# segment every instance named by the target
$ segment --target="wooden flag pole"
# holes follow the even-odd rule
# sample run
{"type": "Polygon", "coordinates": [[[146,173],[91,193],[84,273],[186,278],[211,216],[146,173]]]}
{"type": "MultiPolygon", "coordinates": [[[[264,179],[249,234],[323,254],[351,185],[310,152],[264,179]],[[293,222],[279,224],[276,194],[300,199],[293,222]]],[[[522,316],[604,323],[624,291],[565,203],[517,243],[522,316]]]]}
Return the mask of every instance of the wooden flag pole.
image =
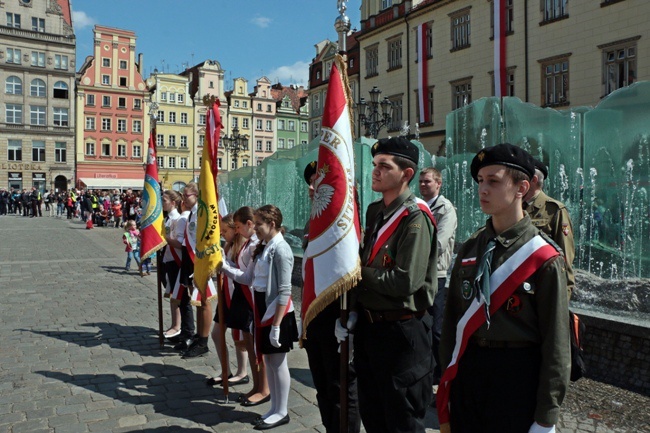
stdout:
{"type": "Polygon", "coordinates": [[[156,252],[156,262],[157,270],[156,268],[157,282],[157,300],[158,308],[159,330],[159,343],[161,350],[164,346],[163,321],[163,302],[162,300],[163,296],[162,292],[163,288],[162,279],[162,272],[163,268],[162,259],[162,251],[160,250],[156,252]]]}
{"type": "MultiPolygon", "coordinates": [[[[347,337],[340,345],[340,432],[348,432],[348,404],[349,358],[349,340],[347,337]]],[[[348,316],[349,316],[347,306],[347,292],[344,292],[340,298],[341,313],[340,318],[342,326],[347,326],[348,316]]]]}

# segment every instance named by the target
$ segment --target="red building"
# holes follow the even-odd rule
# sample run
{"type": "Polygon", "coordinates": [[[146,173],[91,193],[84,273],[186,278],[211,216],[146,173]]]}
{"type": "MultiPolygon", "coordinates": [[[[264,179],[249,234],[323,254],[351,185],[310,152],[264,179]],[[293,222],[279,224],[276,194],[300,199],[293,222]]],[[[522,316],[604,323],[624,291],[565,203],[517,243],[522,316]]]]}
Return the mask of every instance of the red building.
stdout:
{"type": "Polygon", "coordinates": [[[77,101],[76,166],[78,185],[90,188],[108,189],[117,188],[142,188],[144,175],[143,162],[146,155],[149,135],[149,119],[146,104],[148,93],[148,88],[141,74],[142,68],[142,54],[136,59],[136,34],[130,31],[96,25],[94,29],[94,55],[87,57],[77,75],[77,101]]]}

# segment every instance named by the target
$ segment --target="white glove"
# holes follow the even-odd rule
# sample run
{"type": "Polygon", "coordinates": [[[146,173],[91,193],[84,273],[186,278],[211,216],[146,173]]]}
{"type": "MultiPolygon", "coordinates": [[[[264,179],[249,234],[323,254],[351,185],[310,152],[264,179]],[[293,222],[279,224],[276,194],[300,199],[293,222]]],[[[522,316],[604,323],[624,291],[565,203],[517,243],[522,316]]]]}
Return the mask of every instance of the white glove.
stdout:
{"type": "Polygon", "coordinates": [[[354,330],[357,322],[358,316],[356,312],[352,311],[349,315],[346,328],[342,326],[339,318],[336,319],[335,329],[334,332],[338,342],[340,343],[348,338],[349,333],[354,330]]]}
{"type": "Polygon", "coordinates": [[[528,432],[529,433],[556,433],[555,425],[553,425],[549,427],[544,427],[540,425],[536,422],[534,422],[530,428],[528,432]]]}
{"type": "Polygon", "coordinates": [[[280,327],[278,326],[271,326],[271,330],[269,336],[270,341],[271,345],[277,348],[279,348],[281,345],[279,341],[280,333],[280,327]]]}

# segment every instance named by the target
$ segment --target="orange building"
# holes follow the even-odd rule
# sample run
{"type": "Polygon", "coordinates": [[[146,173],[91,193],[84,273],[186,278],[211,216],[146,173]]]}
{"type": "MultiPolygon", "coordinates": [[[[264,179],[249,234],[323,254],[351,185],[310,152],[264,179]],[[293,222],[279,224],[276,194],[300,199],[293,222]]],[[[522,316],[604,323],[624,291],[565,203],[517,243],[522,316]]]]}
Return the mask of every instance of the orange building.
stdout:
{"type": "Polygon", "coordinates": [[[136,59],[135,32],[96,25],[94,29],[94,55],[87,57],[77,75],[77,101],[76,166],[78,186],[96,189],[129,188],[142,188],[144,175],[143,162],[146,155],[150,123],[146,105],[148,98],[148,87],[141,75],[142,67],[142,54],[136,59]]]}

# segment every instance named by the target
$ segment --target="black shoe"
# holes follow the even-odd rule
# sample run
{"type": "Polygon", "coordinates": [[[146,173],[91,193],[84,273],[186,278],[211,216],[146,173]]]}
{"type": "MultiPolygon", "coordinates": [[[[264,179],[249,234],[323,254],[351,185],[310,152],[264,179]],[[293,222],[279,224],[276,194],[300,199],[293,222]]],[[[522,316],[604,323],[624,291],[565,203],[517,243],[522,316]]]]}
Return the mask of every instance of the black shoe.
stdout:
{"type": "MultiPolygon", "coordinates": [[[[206,385],[209,386],[214,387],[214,386],[223,384],[222,383],[222,377],[220,376],[216,377],[212,377],[208,379],[207,378],[206,385]]],[[[233,376],[231,373],[228,377],[228,379],[232,378],[233,376]]],[[[231,382],[229,381],[228,381],[229,383],[231,382]]]]}
{"type": "Polygon", "coordinates": [[[181,342],[182,338],[180,335],[175,335],[177,336],[169,337],[165,337],[167,341],[173,344],[177,344],[177,343],[181,342]]]}
{"type": "Polygon", "coordinates": [[[184,352],[188,350],[192,342],[192,339],[185,339],[185,338],[180,340],[180,342],[176,344],[173,348],[175,350],[179,351],[184,352]]]}
{"type": "Polygon", "coordinates": [[[242,406],[249,407],[256,406],[267,402],[270,401],[270,395],[269,395],[257,401],[254,402],[245,397],[244,399],[241,403],[242,406]]]}
{"type": "Polygon", "coordinates": [[[196,344],[189,347],[186,351],[182,353],[182,358],[185,359],[193,358],[203,356],[209,352],[209,349],[207,345],[196,344]]]}
{"type": "Polygon", "coordinates": [[[287,414],[286,416],[274,423],[270,423],[270,424],[263,421],[255,425],[254,428],[256,430],[263,430],[270,429],[289,423],[290,419],[289,415],[287,414]]]}

